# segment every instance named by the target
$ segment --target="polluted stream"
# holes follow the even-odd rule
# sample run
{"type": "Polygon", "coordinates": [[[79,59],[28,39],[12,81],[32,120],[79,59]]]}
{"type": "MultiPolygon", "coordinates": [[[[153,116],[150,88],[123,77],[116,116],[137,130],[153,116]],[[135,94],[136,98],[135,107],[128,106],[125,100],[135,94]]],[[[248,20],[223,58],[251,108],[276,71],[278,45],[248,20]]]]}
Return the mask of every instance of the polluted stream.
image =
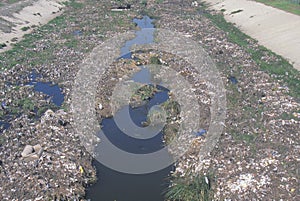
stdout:
{"type": "MultiPolygon", "coordinates": [[[[96,168],[97,172],[98,181],[87,189],[86,194],[86,199],[93,201],[97,201],[101,200],[106,201],[163,201],[164,197],[163,193],[168,188],[170,172],[174,170],[174,166],[172,165],[156,172],[145,174],[129,174],[116,171],[109,168],[95,160],[93,163],[96,168]]],[[[150,109],[167,101],[169,98],[168,94],[169,90],[161,86],[156,86],[159,91],[144,104],[144,105],[136,107],[128,106],[123,107],[115,113],[114,118],[106,118],[101,121],[102,130],[107,139],[118,148],[127,152],[138,154],[145,154],[157,151],[164,147],[163,136],[162,131],[152,138],[146,139],[139,139],[131,137],[121,131],[124,130],[130,130],[130,128],[119,128],[114,119],[123,119],[125,126],[128,118],[128,110],[129,108],[130,121],[133,121],[138,127],[144,127],[143,129],[154,129],[150,126],[145,128],[142,123],[147,121],[147,115],[150,109]]],[[[131,59],[132,54],[130,51],[131,46],[135,44],[149,44],[153,42],[153,37],[154,29],[146,29],[149,28],[154,28],[152,21],[148,16],[145,16],[141,19],[134,19],[133,22],[136,23],[140,30],[136,32],[136,36],[134,39],[127,41],[121,49],[121,58],[127,59],[131,59]]],[[[148,68],[144,66],[140,66],[140,70],[131,76],[132,81],[148,85],[152,84],[151,78],[152,76],[148,68]]]]}

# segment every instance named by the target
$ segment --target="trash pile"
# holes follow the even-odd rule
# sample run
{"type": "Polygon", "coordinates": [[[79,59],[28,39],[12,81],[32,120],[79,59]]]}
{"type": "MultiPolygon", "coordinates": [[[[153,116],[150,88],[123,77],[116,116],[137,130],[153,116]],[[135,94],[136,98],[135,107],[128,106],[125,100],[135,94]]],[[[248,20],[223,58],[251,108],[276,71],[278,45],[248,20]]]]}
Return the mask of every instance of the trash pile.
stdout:
{"type": "MultiPolygon", "coordinates": [[[[209,13],[202,6],[194,1],[173,1],[160,4],[148,4],[147,6],[153,16],[161,16],[155,23],[156,27],[171,29],[183,33],[204,47],[217,65],[227,89],[227,117],[224,126],[224,133],[221,137],[217,146],[211,154],[211,160],[203,161],[203,173],[196,171],[198,159],[196,155],[192,153],[179,160],[174,175],[186,175],[191,171],[197,174],[203,174],[212,175],[212,188],[216,200],[269,200],[273,199],[294,200],[299,200],[299,165],[300,121],[299,117],[300,101],[289,95],[290,90],[284,82],[277,80],[278,76],[269,74],[261,70],[245,49],[231,42],[227,33],[218,28],[202,14],[209,13]]],[[[264,52],[260,59],[265,62],[279,62],[281,59],[268,52],[264,52]]],[[[250,49],[259,49],[258,45],[253,39],[244,39],[250,49]]]]}
{"type": "Polygon", "coordinates": [[[72,128],[70,115],[62,110],[55,112],[48,109],[38,122],[31,122],[24,114],[12,123],[11,129],[5,131],[1,137],[5,139],[0,148],[1,168],[0,174],[2,179],[0,180],[1,200],[13,200],[17,197],[22,197],[22,199],[48,200],[63,199],[69,199],[76,200],[84,196],[85,187],[96,180],[96,173],[91,164],[92,159],[90,155],[81,147],[79,139],[75,136],[72,128]]]}

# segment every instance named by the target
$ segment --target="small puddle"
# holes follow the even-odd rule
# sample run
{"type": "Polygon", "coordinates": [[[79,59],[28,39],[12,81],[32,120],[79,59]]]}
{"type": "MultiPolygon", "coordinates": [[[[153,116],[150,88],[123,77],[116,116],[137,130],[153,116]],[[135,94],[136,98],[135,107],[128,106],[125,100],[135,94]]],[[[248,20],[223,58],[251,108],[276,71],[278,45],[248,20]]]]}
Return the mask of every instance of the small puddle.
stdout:
{"type": "Polygon", "coordinates": [[[54,85],[50,82],[40,82],[36,81],[36,80],[39,75],[38,75],[34,72],[30,75],[31,81],[29,84],[30,86],[34,86],[34,90],[38,92],[41,92],[49,96],[49,97],[54,104],[59,107],[61,106],[64,100],[64,95],[62,92],[62,91],[57,84],[54,85]]]}
{"type": "MultiPolygon", "coordinates": [[[[36,81],[37,77],[39,77],[39,75],[34,72],[32,72],[32,74],[30,76],[31,81],[26,85],[33,86],[35,91],[44,93],[44,94],[48,95],[47,99],[48,99],[54,104],[58,107],[60,107],[62,104],[64,100],[64,95],[62,92],[62,91],[57,84],[53,84],[50,82],[40,82],[36,81]]],[[[11,124],[9,122],[16,117],[20,116],[20,114],[15,115],[17,116],[12,115],[9,113],[8,113],[1,117],[0,124],[0,133],[1,135],[3,131],[7,129],[9,129],[11,124]]],[[[33,112],[37,113],[37,109],[33,112]]]]}
{"type": "MultiPolygon", "coordinates": [[[[92,201],[96,201],[100,200],[107,201],[163,201],[164,199],[163,193],[169,185],[168,177],[170,176],[170,172],[175,169],[173,165],[159,171],[147,174],[143,174],[137,175],[118,172],[107,167],[97,161],[93,161],[97,171],[98,180],[95,184],[88,188],[86,194],[86,198],[92,201]]],[[[151,107],[161,104],[168,100],[169,96],[168,95],[169,90],[160,86],[156,86],[159,91],[144,105],[137,107],[125,106],[115,113],[114,118],[109,118],[103,119],[101,123],[103,132],[107,139],[117,147],[125,151],[137,154],[142,154],[151,153],[161,149],[165,146],[162,140],[163,136],[162,131],[152,138],[146,139],[139,139],[131,137],[122,132],[122,130],[132,130],[125,122],[120,130],[113,119],[122,119],[123,121],[129,118],[139,127],[143,127],[143,122],[147,121],[147,115],[151,107]],[[129,111],[130,117],[128,117],[128,109],[129,111]]],[[[131,46],[135,44],[148,44],[153,42],[153,37],[154,29],[143,29],[146,28],[154,28],[152,21],[154,21],[147,16],[145,16],[141,19],[136,19],[132,20],[142,29],[136,32],[136,37],[133,39],[125,43],[124,47],[121,48],[121,58],[130,59],[132,55],[130,51],[131,46]]],[[[152,84],[151,74],[148,68],[144,66],[140,66],[141,70],[133,75],[132,75],[131,79],[135,82],[146,84],[152,84]]],[[[153,129],[149,126],[143,128],[153,129]]]]}
{"type": "Polygon", "coordinates": [[[1,136],[2,132],[10,127],[10,124],[4,121],[0,121],[0,134],[1,136]]]}

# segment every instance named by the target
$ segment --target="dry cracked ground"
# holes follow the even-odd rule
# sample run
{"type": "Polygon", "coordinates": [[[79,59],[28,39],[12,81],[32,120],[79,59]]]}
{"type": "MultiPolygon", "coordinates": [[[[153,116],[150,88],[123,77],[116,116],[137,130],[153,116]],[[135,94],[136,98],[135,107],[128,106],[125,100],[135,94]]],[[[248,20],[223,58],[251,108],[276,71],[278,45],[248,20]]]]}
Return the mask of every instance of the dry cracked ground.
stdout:
{"type": "MultiPolygon", "coordinates": [[[[227,113],[224,130],[205,167],[204,174],[210,175],[213,200],[300,200],[299,182],[300,128],[300,75],[284,59],[261,47],[252,39],[244,35],[223,20],[222,15],[206,8],[201,2],[196,3],[189,0],[110,1],[77,0],[66,3],[62,14],[45,25],[35,28],[10,50],[0,54],[1,117],[0,152],[0,200],[77,200],[84,199],[84,189],[95,180],[95,171],[91,164],[92,158],[83,147],[79,147],[79,140],[73,128],[72,112],[70,108],[72,87],[79,65],[92,49],[107,39],[129,30],[135,30],[133,18],[146,14],[155,19],[155,26],[183,33],[205,49],[216,64],[226,87],[227,113]],[[29,85],[31,72],[39,74],[38,81],[51,82],[60,86],[64,95],[64,104],[59,107],[48,101],[45,94],[36,91],[29,85]],[[25,146],[40,144],[43,149],[41,156],[34,160],[24,160],[21,154],[25,146]],[[111,11],[111,7],[125,6],[131,4],[131,9],[120,12],[111,11]],[[6,129],[4,122],[8,122],[12,125],[6,129]]],[[[183,160],[180,164],[190,164],[183,160]]]]}

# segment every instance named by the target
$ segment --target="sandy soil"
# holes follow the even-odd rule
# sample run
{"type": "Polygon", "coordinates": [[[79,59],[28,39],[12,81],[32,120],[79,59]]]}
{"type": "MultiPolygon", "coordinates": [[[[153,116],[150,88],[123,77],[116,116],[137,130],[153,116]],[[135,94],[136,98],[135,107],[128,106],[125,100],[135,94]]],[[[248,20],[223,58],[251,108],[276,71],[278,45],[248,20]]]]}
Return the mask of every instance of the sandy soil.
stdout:
{"type": "Polygon", "coordinates": [[[28,0],[24,0],[26,1],[21,1],[11,5],[7,5],[0,8],[0,44],[6,43],[7,47],[0,49],[0,53],[1,52],[5,51],[11,48],[12,43],[19,41],[22,36],[32,31],[32,27],[41,25],[46,23],[62,13],[63,4],[60,3],[65,0],[40,0],[36,1],[28,0]],[[29,29],[25,31],[21,28],[28,27],[29,29]]]}
{"type": "Polygon", "coordinates": [[[284,57],[290,61],[296,69],[300,70],[300,59],[299,55],[300,49],[300,16],[296,15],[250,0],[204,0],[211,4],[211,8],[218,10],[225,9],[224,15],[226,20],[235,24],[244,32],[253,38],[257,39],[259,43],[276,53],[284,57]],[[243,11],[233,14],[231,13],[239,10],[243,11]]]}

